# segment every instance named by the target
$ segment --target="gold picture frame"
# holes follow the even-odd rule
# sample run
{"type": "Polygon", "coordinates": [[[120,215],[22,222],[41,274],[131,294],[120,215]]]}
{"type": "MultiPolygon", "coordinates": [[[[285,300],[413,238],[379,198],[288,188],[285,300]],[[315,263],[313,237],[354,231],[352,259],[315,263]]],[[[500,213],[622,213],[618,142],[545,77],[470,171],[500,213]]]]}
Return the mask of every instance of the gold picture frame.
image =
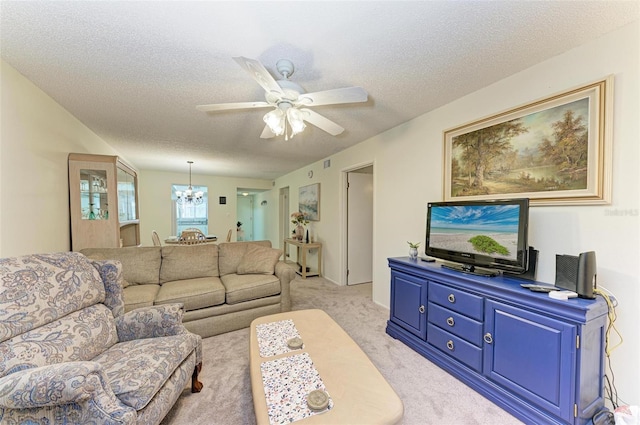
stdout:
{"type": "Polygon", "coordinates": [[[610,204],[611,194],[613,75],[604,79],[485,118],[444,131],[443,199],[447,201],[461,200],[529,198],[532,205],[597,204],[610,204]]]}

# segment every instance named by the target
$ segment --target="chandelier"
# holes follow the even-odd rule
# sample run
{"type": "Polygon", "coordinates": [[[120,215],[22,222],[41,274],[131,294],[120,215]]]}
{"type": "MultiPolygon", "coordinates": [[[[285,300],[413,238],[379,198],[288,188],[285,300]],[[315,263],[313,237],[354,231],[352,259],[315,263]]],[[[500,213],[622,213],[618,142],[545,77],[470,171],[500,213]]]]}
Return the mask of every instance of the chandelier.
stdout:
{"type": "Polygon", "coordinates": [[[189,184],[188,188],[184,191],[175,191],[176,199],[177,204],[193,204],[197,205],[203,203],[203,198],[204,192],[200,191],[194,192],[192,188],[191,179],[191,167],[194,161],[186,161],[189,165],[189,184]]]}
{"type": "Polygon", "coordinates": [[[285,141],[297,134],[304,130],[306,126],[303,120],[303,112],[295,107],[293,107],[291,103],[286,101],[281,101],[274,110],[271,111],[264,115],[263,120],[267,125],[274,135],[278,136],[285,134],[285,141]],[[286,134],[287,124],[291,131],[286,134]]]}

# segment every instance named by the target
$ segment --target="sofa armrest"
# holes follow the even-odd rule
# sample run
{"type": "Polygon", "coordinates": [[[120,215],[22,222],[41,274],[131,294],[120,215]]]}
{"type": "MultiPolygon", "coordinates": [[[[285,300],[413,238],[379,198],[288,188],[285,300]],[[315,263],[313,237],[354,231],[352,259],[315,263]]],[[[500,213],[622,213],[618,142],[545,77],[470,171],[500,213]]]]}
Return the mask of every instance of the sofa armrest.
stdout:
{"type": "Polygon", "coordinates": [[[81,361],[62,363],[18,371],[0,378],[0,418],[19,423],[26,421],[35,420],[39,417],[48,418],[52,409],[69,414],[69,418],[80,420],[94,419],[98,422],[136,423],[137,415],[135,409],[122,404],[114,394],[100,365],[96,362],[81,361]]]}
{"type": "Polygon", "coordinates": [[[282,311],[291,311],[291,303],[290,284],[293,279],[295,279],[296,275],[294,268],[289,265],[283,261],[277,261],[275,268],[275,275],[279,278],[281,286],[281,295],[282,311]]]}
{"type": "Polygon", "coordinates": [[[190,337],[196,339],[196,365],[202,364],[202,344],[200,336],[188,331],[183,325],[182,320],[184,313],[183,304],[179,303],[172,303],[139,308],[126,313],[116,319],[116,326],[118,337],[120,342],[129,341],[139,339],[159,337],[183,334],[190,334],[190,337]]]}
{"type": "Polygon", "coordinates": [[[183,305],[179,303],[172,304],[165,304],[139,308],[128,312],[116,319],[116,325],[119,341],[123,342],[138,339],[150,338],[182,334],[188,332],[181,322],[184,314],[183,305]]]}

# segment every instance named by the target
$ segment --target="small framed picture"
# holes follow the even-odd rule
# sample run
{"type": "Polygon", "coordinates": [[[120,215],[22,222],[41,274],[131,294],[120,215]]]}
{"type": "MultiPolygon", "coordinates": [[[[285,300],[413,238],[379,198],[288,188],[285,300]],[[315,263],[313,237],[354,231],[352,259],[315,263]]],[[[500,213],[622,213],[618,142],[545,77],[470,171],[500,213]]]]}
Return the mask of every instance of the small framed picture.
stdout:
{"type": "Polygon", "coordinates": [[[320,183],[310,184],[299,188],[299,196],[298,200],[299,206],[299,211],[302,212],[309,221],[320,221],[320,183]]]}

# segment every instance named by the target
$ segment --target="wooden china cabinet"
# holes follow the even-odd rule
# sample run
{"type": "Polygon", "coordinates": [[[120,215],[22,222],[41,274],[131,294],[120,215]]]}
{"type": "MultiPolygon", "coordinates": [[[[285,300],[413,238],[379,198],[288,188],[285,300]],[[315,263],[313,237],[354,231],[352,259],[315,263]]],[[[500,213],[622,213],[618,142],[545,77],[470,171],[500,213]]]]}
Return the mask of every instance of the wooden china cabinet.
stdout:
{"type": "Polygon", "coordinates": [[[74,252],[85,248],[103,247],[136,246],[140,244],[137,179],[137,173],[117,156],[83,154],[71,153],[68,158],[70,210],[71,247],[74,252]]]}

